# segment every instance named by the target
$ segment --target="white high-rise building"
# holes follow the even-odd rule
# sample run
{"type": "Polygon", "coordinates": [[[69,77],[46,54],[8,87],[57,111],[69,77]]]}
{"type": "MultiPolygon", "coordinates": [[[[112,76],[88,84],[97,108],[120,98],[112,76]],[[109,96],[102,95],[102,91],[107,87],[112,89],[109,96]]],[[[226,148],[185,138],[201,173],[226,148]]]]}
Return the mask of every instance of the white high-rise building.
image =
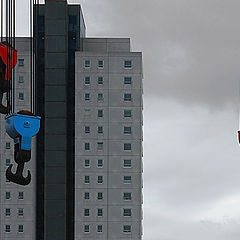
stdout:
{"type": "Polygon", "coordinates": [[[75,68],[76,73],[75,78],[75,156],[75,207],[75,239],[104,239],[108,240],[119,239],[141,239],[142,203],[142,105],[142,54],[137,52],[130,52],[130,39],[99,39],[85,38],[83,42],[83,51],[76,53],[75,68]]]}

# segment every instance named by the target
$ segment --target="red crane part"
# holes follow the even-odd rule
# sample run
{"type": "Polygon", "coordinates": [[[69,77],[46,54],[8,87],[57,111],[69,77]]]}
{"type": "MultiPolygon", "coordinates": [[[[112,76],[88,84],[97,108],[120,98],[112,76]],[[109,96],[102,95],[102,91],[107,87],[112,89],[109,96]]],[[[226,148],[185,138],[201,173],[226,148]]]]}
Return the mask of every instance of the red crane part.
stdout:
{"type": "Polygon", "coordinates": [[[6,42],[2,42],[1,44],[0,42],[0,56],[6,66],[5,80],[11,81],[12,69],[13,68],[16,66],[17,62],[17,50],[11,47],[7,46],[7,44],[6,42]]]}

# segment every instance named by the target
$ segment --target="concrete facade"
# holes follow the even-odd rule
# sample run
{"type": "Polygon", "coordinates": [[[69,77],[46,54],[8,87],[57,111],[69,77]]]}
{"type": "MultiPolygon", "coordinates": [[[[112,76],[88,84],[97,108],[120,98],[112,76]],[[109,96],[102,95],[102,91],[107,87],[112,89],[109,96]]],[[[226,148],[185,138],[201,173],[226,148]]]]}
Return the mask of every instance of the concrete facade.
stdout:
{"type": "Polygon", "coordinates": [[[83,52],[76,52],[75,101],[75,189],[75,240],[86,239],[90,240],[97,239],[108,240],[119,239],[142,239],[142,113],[142,54],[137,52],[130,52],[130,39],[92,39],[88,38],[83,40],[83,52]],[[132,150],[124,150],[124,144],[130,144],[132,150]],[[124,110],[131,111],[131,116],[124,116],[124,110]],[[131,67],[125,67],[125,61],[131,61],[131,67]],[[123,199],[126,194],[130,195],[131,199],[123,199]],[[98,199],[99,192],[103,199],[98,199]],[[128,81],[124,82],[127,76],[128,81]]]}

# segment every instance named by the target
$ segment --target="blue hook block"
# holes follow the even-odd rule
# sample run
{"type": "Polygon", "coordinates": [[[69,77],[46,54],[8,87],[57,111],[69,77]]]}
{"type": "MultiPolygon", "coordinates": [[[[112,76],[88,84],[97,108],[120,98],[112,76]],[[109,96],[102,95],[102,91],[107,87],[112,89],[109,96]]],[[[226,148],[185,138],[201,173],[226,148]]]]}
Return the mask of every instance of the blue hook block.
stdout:
{"type": "Polygon", "coordinates": [[[16,141],[18,141],[20,136],[21,136],[21,150],[31,150],[31,141],[32,137],[36,135],[38,132],[40,128],[40,119],[42,119],[38,116],[34,116],[19,114],[14,113],[7,116],[6,117],[5,125],[6,131],[10,137],[14,139],[16,144],[16,141]]]}

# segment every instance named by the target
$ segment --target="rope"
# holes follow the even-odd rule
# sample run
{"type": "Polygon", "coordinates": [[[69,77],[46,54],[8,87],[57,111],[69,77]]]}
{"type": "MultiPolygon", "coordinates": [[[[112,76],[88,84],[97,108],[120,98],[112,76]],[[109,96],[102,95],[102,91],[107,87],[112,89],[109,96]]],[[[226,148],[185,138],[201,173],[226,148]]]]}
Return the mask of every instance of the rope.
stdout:
{"type": "MultiPolygon", "coordinates": [[[[9,62],[9,0],[6,0],[6,34],[7,50],[7,69],[6,67],[7,74],[6,72],[7,76],[7,80],[9,78],[8,74],[9,74],[8,70],[9,62]]],[[[7,106],[11,105],[10,104],[10,81],[8,81],[8,85],[7,98],[7,106]]]]}
{"type": "MultiPolygon", "coordinates": [[[[16,25],[15,27],[16,21],[15,23],[16,19],[16,0],[13,0],[13,28],[12,26],[13,30],[13,49],[16,49],[16,28],[15,30],[16,25]]],[[[13,68],[13,75],[12,73],[13,79],[13,85],[12,83],[13,87],[12,92],[13,92],[12,97],[13,106],[12,111],[15,112],[15,68],[13,68]]],[[[13,60],[14,62],[14,59],[13,60]]]]}
{"type": "MultiPolygon", "coordinates": [[[[16,0],[0,0],[1,8],[1,41],[4,42],[4,29],[5,31],[5,38],[7,51],[6,68],[7,91],[6,95],[7,105],[8,109],[7,114],[15,112],[15,67],[12,68],[15,59],[16,39],[16,0]],[[3,22],[5,17],[5,23],[3,22]],[[5,11],[5,16],[3,15],[5,11]]],[[[36,102],[35,98],[36,94],[36,85],[37,67],[38,51],[37,47],[38,35],[39,6],[39,0],[29,0],[30,22],[30,75],[30,100],[31,104],[30,108],[32,113],[36,113],[36,102]]]]}
{"type": "Polygon", "coordinates": [[[239,122],[239,129],[237,130],[240,130],[240,79],[238,82],[238,95],[239,107],[238,111],[239,115],[238,124],[239,122]]]}
{"type": "Polygon", "coordinates": [[[1,0],[1,43],[3,40],[3,6],[4,8],[3,4],[3,0],[1,0]]]}
{"type": "MultiPolygon", "coordinates": [[[[15,15],[15,11],[16,9],[15,4],[15,0],[7,0],[5,1],[6,7],[6,24],[5,22],[6,30],[6,34],[5,38],[7,50],[6,76],[7,78],[7,109],[8,109],[7,114],[14,112],[14,106],[15,98],[14,100],[15,88],[15,72],[12,68],[14,62],[15,56],[15,19],[16,21],[15,15]]],[[[3,30],[4,32],[3,25],[3,17],[4,0],[1,0],[1,41],[3,41],[3,30]]]]}
{"type": "Polygon", "coordinates": [[[36,82],[38,74],[38,42],[39,34],[38,36],[39,20],[39,7],[40,3],[39,0],[34,0],[35,8],[34,7],[35,12],[34,12],[35,17],[34,26],[35,31],[34,38],[34,67],[35,73],[34,71],[33,86],[33,111],[36,115],[36,107],[37,109],[36,102],[36,94],[37,96],[36,90],[37,92],[36,86],[36,82]]]}
{"type": "Polygon", "coordinates": [[[32,23],[33,19],[32,8],[32,0],[29,0],[30,16],[30,104],[31,112],[33,112],[33,94],[32,90],[33,80],[33,34],[32,23]]]}
{"type": "MultiPolygon", "coordinates": [[[[11,66],[12,59],[11,56],[12,50],[11,52],[12,40],[12,0],[9,0],[9,66],[11,66]]],[[[11,108],[10,112],[12,112],[12,94],[13,96],[12,91],[12,75],[9,70],[9,76],[10,74],[9,78],[11,75],[10,84],[10,104],[11,108]]]]}

